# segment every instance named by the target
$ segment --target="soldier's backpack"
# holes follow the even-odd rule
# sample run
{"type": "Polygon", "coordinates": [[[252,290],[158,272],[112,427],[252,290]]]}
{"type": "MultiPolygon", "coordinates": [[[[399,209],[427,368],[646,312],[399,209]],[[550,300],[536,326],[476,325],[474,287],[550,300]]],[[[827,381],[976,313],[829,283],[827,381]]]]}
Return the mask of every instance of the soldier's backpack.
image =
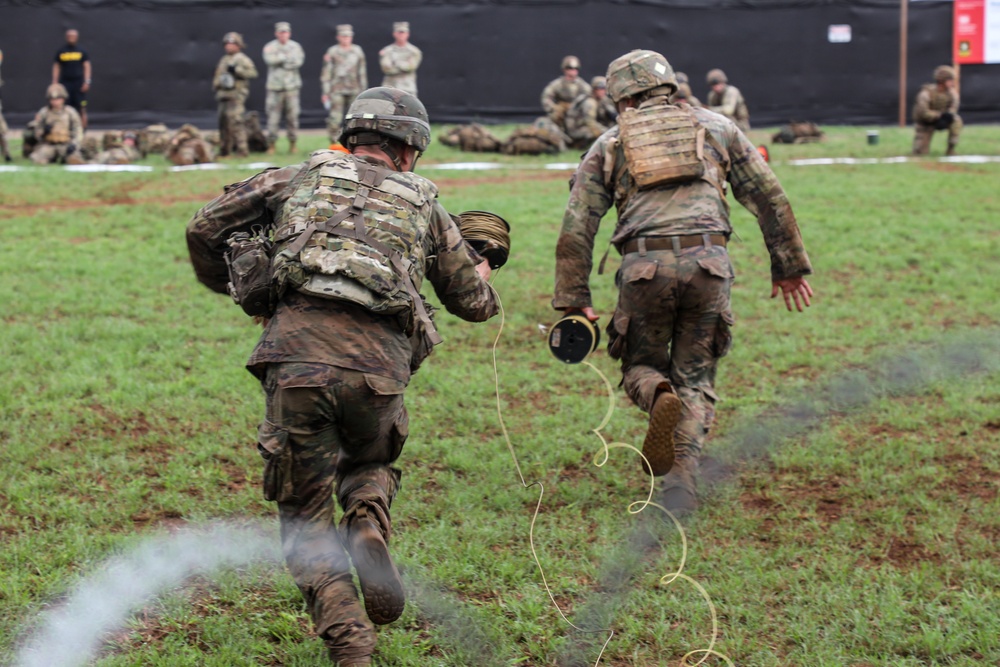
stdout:
{"type": "Polygon", "coordinates": [[[244,117],[244,122],[246,130],[248,148],[250,152],[263,153],[267,151],[269,147],[268,139],[261,126],[258,111],[247,111],[244,117]]]}
{"type": "Polygon", "coordinates": [[[824,134],[816,124],[812,122],[796,122],[794,121],[782,127],[776,134],[772,135],[772,143],[783,144],[794,144],[820,142],[824,137],[824,134]]]}
{"type": "Polygon", "coordinates": [[[556,154],[566,150],[570,139],[548,117],[540,117],[531,125],[516,128],[503,144],[501,150],[504,154],[513,155],[527,155],[556,154]]]}
{"type": "Polygon", "coordinates": [[[166,149],[169,141],[170,133],[166,125],[162,124],[154,124],[148,126],[137,133],[138,135],[137,147],[143,156],[158,153],[163,153],[166,149]]]}
{"type": "Polygon", "coordinates": [[[689,109],[667,104],[664,98],[654,98],[635,108],[626,109],[619,117],[619,140],[622,145],[629,171],[639,188],[693,181],[702,177],[705,173],[704,146],[706,139],[706,129],[699,124],[689,109]]]}
{"type": "Polygon", "coordinates": [[[465,125],[456,126],[440,137],[439,141],[445,145],[456,147],[465,152],[499,152],[501,145],[501,141],[480,124],[473,123],[465,125]]]}

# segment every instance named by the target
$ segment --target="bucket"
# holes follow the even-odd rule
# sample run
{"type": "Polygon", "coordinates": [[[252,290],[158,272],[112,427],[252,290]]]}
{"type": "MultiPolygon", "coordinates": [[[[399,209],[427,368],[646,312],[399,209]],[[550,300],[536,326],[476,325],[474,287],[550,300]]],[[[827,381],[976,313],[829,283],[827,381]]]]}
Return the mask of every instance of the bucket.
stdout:
{"type": "Polygon", "coordinates": [[[879,131],[867,131],[867,141],[868,145],[877,145],[879,142],[879,131]]]}

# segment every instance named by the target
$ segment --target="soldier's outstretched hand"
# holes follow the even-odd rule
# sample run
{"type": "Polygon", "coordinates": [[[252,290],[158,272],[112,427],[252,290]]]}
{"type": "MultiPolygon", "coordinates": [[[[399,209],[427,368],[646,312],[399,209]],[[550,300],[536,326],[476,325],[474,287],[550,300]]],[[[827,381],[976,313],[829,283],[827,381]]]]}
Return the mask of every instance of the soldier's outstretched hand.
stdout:
{"type": "Polygon", "coordinates": [[[775,298],[780,290],[784,299],[787,309],[792,312],[792,304],[793,300],[798,311],[801,312],[807,307],[811,306],[810,298],[813,294],[813,290],[804,276],[772,281],[772,291],[771,298],[775,298]]]}

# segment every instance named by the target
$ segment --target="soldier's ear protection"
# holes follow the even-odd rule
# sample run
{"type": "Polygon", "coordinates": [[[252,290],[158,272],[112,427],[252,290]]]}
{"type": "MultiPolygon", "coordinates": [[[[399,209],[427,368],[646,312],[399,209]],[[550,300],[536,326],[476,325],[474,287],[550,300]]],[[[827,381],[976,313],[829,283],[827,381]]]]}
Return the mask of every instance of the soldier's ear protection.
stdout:
{"type": "Polygon", "coordinates": [[[565,363],[572,364],[580,363],[591,353],[596,349],[600,341],[600,332],[596,325],[581,314],[574,314],[565,317],[555,323],[549,333],[548,342],[550,350],[557,359],[565,363]]]}

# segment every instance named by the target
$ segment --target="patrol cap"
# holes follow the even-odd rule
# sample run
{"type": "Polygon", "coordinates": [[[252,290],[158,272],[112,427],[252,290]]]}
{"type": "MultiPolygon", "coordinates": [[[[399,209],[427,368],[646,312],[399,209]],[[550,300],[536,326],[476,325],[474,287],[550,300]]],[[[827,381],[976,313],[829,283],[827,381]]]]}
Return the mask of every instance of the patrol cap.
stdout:
{"type": "Polygon", "coordinates": [[[720,83],[729,83],[726,74],[720,69],[715,68],[709,71],[706,76],[707,83],[711,86],[720,83]]]}
{"type": "Polygon", "coordinates": [[[341,24],[336,26],[336,31],[337,35],[354,36],[353,26],[349,24],[341,24]]]}
{"type": "Polygon", "coordinates": [[[561,69],[580,69],[580,61],[578,57],[571,55],[566,55],[562,60],[561,69]]]}
{"type": "Polygon", "coordinates": [[[276,32],[291,32],[291,27],[289,22],[282,21],[276,23],[274,28],[276,32]]]}
{"type": "Polygon", "coordinates": [[[236,44],[242,48],[244,47],[244,42],[243,38],[241,34],[237,32],[229,32],[224,35],[223,40],[224,44],[232,43],[236,44]]]}
{"type": "Polygon", "coordinates": [[[393,32],[410,32],[409,23],[405,21],[393,22],[393,32]]]}
{"type": "Polygon", "coordinates": [[[606,77],[602,76],[595,76],[591,81],[591,87],[594,89],[607,89],[607,81],[606,77]]]}
{"type": "Polygon", "coordinates": [[[66,89],[62,84],[57,83],[49,85],[46,92],[46,99],[55,99],[57,98],[68,99],[69,95],[66,89]]]}
{"type": "Polygon", "coordinates": [[[935,82],[942,83],[949,80],[954,80],[956,77],[956,73],[953,67],[945,65],[940,65],[934,71],[934,78],[935,82]]]}

